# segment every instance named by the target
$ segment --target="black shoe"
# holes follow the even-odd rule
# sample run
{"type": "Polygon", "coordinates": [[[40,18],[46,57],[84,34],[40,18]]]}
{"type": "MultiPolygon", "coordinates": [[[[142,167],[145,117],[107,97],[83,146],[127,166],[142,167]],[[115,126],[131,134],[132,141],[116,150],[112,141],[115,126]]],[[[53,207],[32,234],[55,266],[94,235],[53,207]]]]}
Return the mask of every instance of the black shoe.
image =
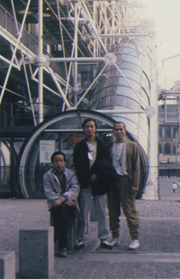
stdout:
{"type": "Polygon", "coordinates": [[[108,242],[106,241],[101,241],[101,248],[111,249],[110,250],[114,247],[108,242]]]}
{"type": "Polygon", "coordinates": [[[84,242],[82,241],[80,241],[75,245],[74,250],[80,250],[84,248],[84,242]]]}

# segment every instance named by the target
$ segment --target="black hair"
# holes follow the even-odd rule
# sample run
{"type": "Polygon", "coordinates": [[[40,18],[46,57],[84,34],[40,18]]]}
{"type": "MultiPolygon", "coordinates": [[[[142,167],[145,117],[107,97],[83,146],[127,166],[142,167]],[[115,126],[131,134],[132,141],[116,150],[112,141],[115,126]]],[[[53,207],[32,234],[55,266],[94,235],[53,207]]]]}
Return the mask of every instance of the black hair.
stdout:
{"type": "Polygon", "coordinates": [[[64,157],[64,161],[66,161],[66,156],[63,152],[59,151],[55,151],[51,156],[51,163],[53,164],[54,157],[57,155],[62,155],[64,157]]]}
{"type": "Polygon", "coordinates": [[[93,121],[95,125],[95,126],[97,130],[97,125],[96,121],[92,118],[88,118],[84,120],[81,126],[84,131],[84,128],[87,122],[93,121]]]}
{"type": "Polygon", "coordinates": [[[115,122],[113,126],[113,131],[114,129],[116,124],[123,124],[125,130],[126,130],[126,126],[125,123],[120,121],[121,122],[115,122]]]}

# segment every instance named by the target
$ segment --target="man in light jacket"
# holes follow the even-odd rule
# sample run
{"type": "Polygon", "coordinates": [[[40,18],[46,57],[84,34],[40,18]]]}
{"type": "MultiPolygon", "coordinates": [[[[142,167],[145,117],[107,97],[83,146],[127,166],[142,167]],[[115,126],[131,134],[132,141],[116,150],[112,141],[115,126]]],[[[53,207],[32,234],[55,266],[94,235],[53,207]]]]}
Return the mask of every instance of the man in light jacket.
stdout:
{"type": "Polygon", "coordinates": [[[130,235],[132,240],[131,244],[129,245],[129,249],[136,249],[140,247],[140,244],[138,239],[139,233],[139,217],[135,205],[135,195],[138,190],[139,185],[140,169],[140,163],[138,147],[136,143],[125,139],[126,129],[125,124],[121,122],[115,122],[113,129],[113,133],[116,139],[114,143],[110,143],[109,147],[113,166],[114,166],[119,177],[119,179],[114,186],[112,191],[108,193],[109,214],[110,220],[110,227],[112,234],[112,238],[111,245],[114,246],[119,244],[119,233],[120,223],[119,218],[121,214],[121,206],[126,217],[130,235]]]}
{"type": "Polygon", "coordinates": [[[80,187],[76,176],[75,172],[69,169],[65,168],[65,163],[66,161],[65,154],[59,151],[55,151],[51,156],[51,161],[54,167],[44,174],[43,179],[43,183],[45,194],[47,198],[48,208],[51,214],[51,216],[54,222],[54,235],[55,233],[54,241],[58,240],[59,256],[63,257],[67,257],[67,229],[69,224],[73,222],[75,215],[75,210],[79,209],[77,199],[79,192],[80,187]]]}

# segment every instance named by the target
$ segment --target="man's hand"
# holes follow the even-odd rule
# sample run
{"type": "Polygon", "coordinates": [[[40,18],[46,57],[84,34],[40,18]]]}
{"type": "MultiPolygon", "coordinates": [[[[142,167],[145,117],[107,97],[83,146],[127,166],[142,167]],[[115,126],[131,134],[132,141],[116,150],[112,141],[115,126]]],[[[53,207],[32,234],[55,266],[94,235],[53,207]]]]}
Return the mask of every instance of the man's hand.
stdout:
{"type": "Polygon", "coordinates": [[[90,183],[95,183],[97,179],[98,178],[96,174],[92,174],[90,178],[90,183]]]}
{"type": "Polygon", "coordinates": [[[132,194],[135,194],[138,190],[138,188],[132,186],[131,189],[132,194]]]}
{"type": "Polygon", "coordinates": [[[55,207],[57,207],[62,204],[62,201],[63,200],[59,199],[55,201],[52,206],[55,207]]]}
{"type": "Polygon", "coordinates": [[[66,204],[69,206],[75,206],[74,200],[73,202],[72,200],[65,203],[66,204]]]}

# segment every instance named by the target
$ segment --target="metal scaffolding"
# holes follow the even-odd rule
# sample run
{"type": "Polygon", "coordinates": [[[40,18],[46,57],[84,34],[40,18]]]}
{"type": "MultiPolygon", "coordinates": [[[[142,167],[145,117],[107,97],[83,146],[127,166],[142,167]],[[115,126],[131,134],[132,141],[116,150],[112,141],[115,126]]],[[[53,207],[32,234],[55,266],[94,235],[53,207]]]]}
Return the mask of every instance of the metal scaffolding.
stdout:
{"type": "MultiPolygon", "coordinates": [[[[14,43],[12,56],[8,63],[9,65],[0,95],[0,103],[1,105],[8,81],[10,77],[12,68],[23,67],[25,75],[34,124],[42,122],[44,118],[43,103],[43,88],[46,88],[50,93],[55,95],[63,101],[62,110],[73,109],[77,109],[82,102],[89,102],[85,98],[95,83],[102,74],[107,65],[114,65],[132,89],[136,91],[130,81],[119,67],[116,60],[116,55],[110,52],[113,45],[125,41],[136,41],[136,37],[149,36],[153,37],[152,27],[148,22],[144,22],[138,15],[136,5],[131,1],[84,1],[80,0],[76,1],[49,1],[38,0],[38,6],[35,14],[38,20],[38,49],[37,53],[28,53],[24,51],[24,46],[21,41],[27,18],[33,9],[35,1],[26,1],[26,6],[24,10],[23,17],[20,27],[17,18],[20,11],[15,9],[17,1],[11,0],[12,7],[17,34],[17,38],[14,43]],[[59,27],[59,34],[63,57],[53,57],[43,52],[43,19],[47,16],[42,13],[46,9],[51,17],[55,18],[59,27]],[[102,60],[104,63],[104,67],[99,75],[96,76],[84,91],[78,79],[78,68],[80,64],[96,64],[102,60]],[[35,80],[38,84],[38,119],[35,115],[29,79],[35,80]],[[65,69],[65,77],[63,78],[56,73],[50,66],[52,62],[61,63],[65,69]],[[56,90],[47,87],[43,80],[43,71],[47,71],[55,85],[56,90]],[[71,30],[66,29],[64,22],[67,21],[71,26],[71,30]],[[26,68],[29,65],[31,76],[27,77],[26,68]],[[66,7],[66,15],[63,16],[62,8],[66,7]],[[17,58],[17,51],[21,52],[21,58],[17,58]],[[83,43],[87,49],[85,54],[83,43]],[[69,44],[67,53],[66,48],[69,44]],[[35,66],[32,70],[32,65],[35,66]]],[[[138,110],[133,113],[143,113],[147,111],[138,110]]]]}
{"type": "MultiPolygon", "coordinates": [[[[111,51],[115,45],[119,45],[122,43],[136,43],[138,53],[139,38],[149,38],[151,41],[151,58],[149,82],[150,83],[149,102],[148,106],[144,108],[143,100],[139,97],[139,109],[121,110],[100,109],[96,111],[106,114],[144,114],[150,121],[150,131],[149,150],[147,151],[152,168],[157,168],[157,148],[152,149],[157,139],[157,116],[153,117],[157,111],[156,78],[155,35],[153,31],[153,23],[145,18],[144,8],[133,1],[129,0],[106,1],[62,0],[11,0],[11,2],[6,8],[1,6],[2,14],[9,16],[16,31],[10,32],[3,22],[0,27],[0,36],[1,40],[5,41],[5,46],[9,45],[8,52],[4,52],[0,57],[0,64],[4,74],[4,79],[1,86],[0,99],[0,108],[2,107],[4,98],[10,94],[9,82],[13,81],[15,84],[17,79],[17,84],[23,88],[22,93],[12,90],[11,92],[16,98],[18,106],[31,112],[34,127],[43,121],[46,115],[69,110],[86,109],[91,109],[91,94],[99,80],[108,66],[114,67],[134,94],[138,94],[137,90],[134,85],[121,68],[117,59],[117,54],[111,51]],[[83,69],[91,67],[87,73],[91,73],[83,83],[83,69]],[[100,62],[102,66],[98,72],[98,66],[100,62]],[[144,19],[140,15],[144,14],[144,19]],[[5,72],[3,67],[5,64],[5,72]]],[[[157,180],[153,176],[150,180],[157,180]]],[[[145,47],[143,52],[146,52],[145,47]]]]}

